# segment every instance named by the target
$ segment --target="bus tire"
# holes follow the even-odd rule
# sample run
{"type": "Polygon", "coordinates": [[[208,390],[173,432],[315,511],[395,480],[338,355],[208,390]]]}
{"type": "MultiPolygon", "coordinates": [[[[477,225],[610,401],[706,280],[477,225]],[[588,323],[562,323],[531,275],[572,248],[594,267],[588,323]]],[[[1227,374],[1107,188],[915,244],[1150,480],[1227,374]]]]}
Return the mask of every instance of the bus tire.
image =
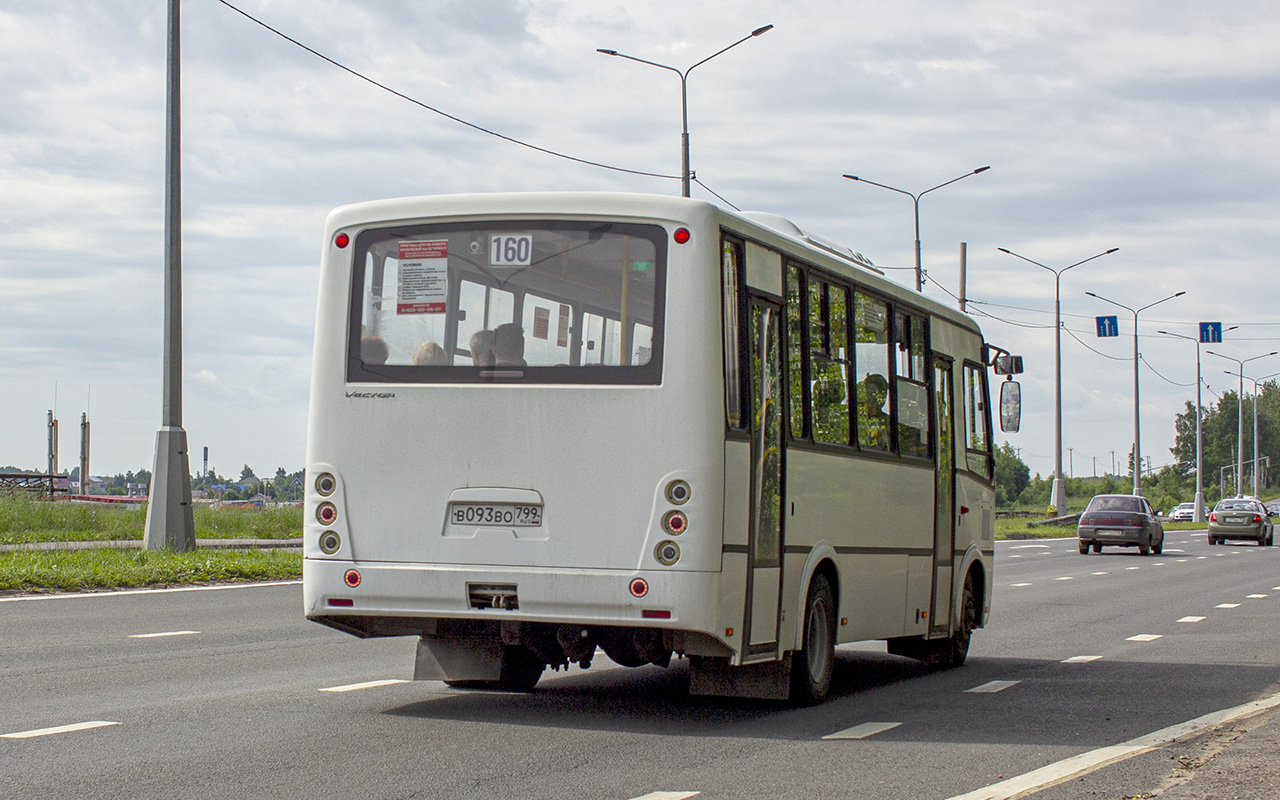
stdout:
{"type": "Polygon", "coordinates": [[[972,632],[977,623],[977,608],[973,588],[973,576],[967,575],[965,581],[958,611],[956,630],[945,642],[946,651],[941,666],[948,667],[957,667],[962,665],[966,659],[970,644],[972,632]]]}
{"type": "Polygon", "coordinates": [[[806,602],[803,624],[803,639],[801,649],[794,652],[792,658],[790,701],[793,705],[814,705],[824,701],[830,690],[835,663],[836,617],[834,597],[827,578],[821,573],[815,573],[811,581],[806,602]]]}
{"type": "Polygon", "coordinates": [[[533,689],[545,668],[543,661],[532,651],[525,647],[508,645],[504,649],[501,671],[496,688],[502,691],[515,692],[527,692],[533,689]]]}

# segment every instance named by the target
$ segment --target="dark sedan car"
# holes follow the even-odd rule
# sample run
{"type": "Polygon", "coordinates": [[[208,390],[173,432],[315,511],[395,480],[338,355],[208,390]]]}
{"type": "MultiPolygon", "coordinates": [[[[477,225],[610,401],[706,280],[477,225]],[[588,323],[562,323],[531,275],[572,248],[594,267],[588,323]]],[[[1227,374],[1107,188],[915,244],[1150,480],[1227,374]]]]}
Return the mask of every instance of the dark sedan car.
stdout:
{"type": "Polygon", "coordinates": [[[1093,497],[1079,521],[1078,528],[1079,554],[1087,554],[1091,548],[1096,553],[1101,553],[1103,545],[1112,546],[1137,547],[1143,556],[1151,552],[1161,554],[1163,547],[1164,531],[1155,512],[1145,498],[1137,495],[1100,495],[1093,497]]]}
{"type": "Polygon", "coordinates": [[[1238,540],[1254,540],[1261,546],[1269,546],[1273,544],[1274,530],[1268,509],[1257,500],[1244,498],[1229,498],[1219,501],[1209,516],[1208,527],[1208,540],[1210,545],[1219,544],[1229,539],[1238,540]]]}

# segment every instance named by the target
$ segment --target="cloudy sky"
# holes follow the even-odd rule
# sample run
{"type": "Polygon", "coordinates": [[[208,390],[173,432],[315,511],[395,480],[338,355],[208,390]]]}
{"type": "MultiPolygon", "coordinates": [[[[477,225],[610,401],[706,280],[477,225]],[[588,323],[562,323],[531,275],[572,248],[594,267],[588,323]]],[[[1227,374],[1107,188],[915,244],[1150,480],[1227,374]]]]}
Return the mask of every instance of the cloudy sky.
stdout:
{"type": "MultiPolygon", "coordinates": [[[[1121,311],[1119,339],[1095,339],[1093,316],[1116,312],[1086,290],[1137,308],[1182,290],[1187,293],[1141,315],[1142,451],[1158,466],[1170,461],[1174,416],[1194,394],[1196,345],[1155,335],[1158,328],[1194,337],[1199,320],[1237,325],[1219,351],[1241,359],[1280,349],[1280,326],[1272,322],[1280,235],[1280,6],[1262,1],[1082,0],[1065,4],[832,0],[706,2],[579,0],[235,0],[237,7],[316,50],[418,101],[502,134],[583,159],[668,176],[679,173],[679,81],[673,74],[594,52],[604,47],[684,69],[766,23],[776,28],[697,68],[689,78],[692,163],[701,182],[740,208],[776,212],[891,267],[912,264],[914,231],[910,198],[840,177],[845,172],[917,193],[985,164],[992,170],[926,195],[919,205],[928,296],[954,303],[960,242],[968,243],[968,292],[988,339],[1026,356],[1024,428],[1008,439],[1036,473],[1053,469],[1053,275],[996,249],[1001,246],[1058,269],[1116,246],[1120,251],[1071,270],[1062,277],[1064,437],[1077,476],[1121,464],[1133,441],[1132,317],[1121,311]]],[[[197,471],[202,447],[222,474],[302,468],[318,256],[324,216],[336,205],[382,197],[474,191],[587,189],[679,194],[678,180],[631,175],[559,159],[468,129],[345,73],[214,0],[183,3],[185,426],[197,471]]],[[[6,0],[0,12],[0,321],[0,465],[44,469],[46,411],[55,407],[62,424],[61,467],[77,465],[80,413],[93,420],[93,473],[151,468],[160,420],[163,262],[165,1],[161,0],[6,0]]],[[[1205,355],[1206,403],[1235,384],[1232,361],[1205,355]]],[[[1253,378],[1280,371],[1277,355],[1245,366],[1253,378]]]]}

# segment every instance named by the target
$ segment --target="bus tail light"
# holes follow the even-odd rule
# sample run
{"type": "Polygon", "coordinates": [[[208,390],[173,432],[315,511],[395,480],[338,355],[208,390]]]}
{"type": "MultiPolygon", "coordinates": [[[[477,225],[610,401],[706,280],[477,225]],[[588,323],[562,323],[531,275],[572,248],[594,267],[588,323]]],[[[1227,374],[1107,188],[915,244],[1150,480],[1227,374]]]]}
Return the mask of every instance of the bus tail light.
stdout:
{"type": "Polygon", "coordinates": [[[675,480],[668,484],[665,490],[665,494],[668,501],[675,505],[682,505],[690,499],[691,495],[691,489],[688,483],[682,480],[675,480]]]}
{"type": "Polygon", "coordinates": [[[351,588],[357,588],[361,583],[362,579],[358,570],[352,569],[348,569],[344,576],[344,582],[351,588]]]}
{"type": "Polygon", "coordinates": [[[655,549],[655,558],[664,565],[669,566],[673,565],[679,560],[680,554],[680,548],[675,542],[669,541],[664,541],[659,543],[655,549]]]}
{"type": "Polygon", "coordinates": [[[680,535],[688,529],[688,520],[685,514],[679,511],[669,511],[664,516],[662,522],[664,529],[672,535],[680,535]]]}
{"type": "Polygon", "coordinates": [[[667,610],[643,609],[642,612],[642,618],[651,619],[671,619],[672,616],[671,611],[667,610]]]}
{"type": "Polygon", "coordinates": [[[316,510],[316,517],[318,521],[324,525],[332,525],[337,520],[338,514],[336,506],[330,502],[324,502],[319,505],[316,510]]]}
{"type": "Polygon", "coordinates": [[[338,552],[341,547],[341,538],[337,532],[329,530],[322,533],[319,540],[320,549],[327,555],[332,555],[338,552]]]}
{"type": "Polygon", "coordinates": [[[637,577],[632,580],[629,588],[632,595],[637,598],[642,598],[648,593],[649,585],[645,579],[637,577]]]}
{"type": "Polygon", "coordinates": [[[691,233],[687,228],[681,227],[676,230],[673,235],[674,241],[678,244],[685,244],[689,242],[691,238],[691,233]]]}

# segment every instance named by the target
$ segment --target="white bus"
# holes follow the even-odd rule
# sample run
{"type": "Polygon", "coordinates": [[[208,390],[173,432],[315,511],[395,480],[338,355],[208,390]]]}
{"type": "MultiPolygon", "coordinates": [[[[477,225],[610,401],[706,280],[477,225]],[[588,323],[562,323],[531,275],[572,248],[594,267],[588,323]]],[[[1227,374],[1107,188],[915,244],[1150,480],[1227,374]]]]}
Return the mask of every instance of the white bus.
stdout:
{"type": "Polygon", "coordinates": [[[328,218],[323,252],[308,433],[304,589],[307,618],[360,637],[417,636],[416,679],[518,691],[531,689],[546,667],[588,666],[599,648],[621,666],[667,665],[673,655],[689,658],[690,693],[820,702],[830,690],[836,644],[883,638],[891,652],[946,666],[963,662],[972,632],[988,620],[992,581],[994,490],[988,371],[991,352],[974,320],[887,280],[868,260],[772,215],[728,212],[703,201],[631,194],[542,193],[423,197],[363,203],[336,209],[328,218]]]}

